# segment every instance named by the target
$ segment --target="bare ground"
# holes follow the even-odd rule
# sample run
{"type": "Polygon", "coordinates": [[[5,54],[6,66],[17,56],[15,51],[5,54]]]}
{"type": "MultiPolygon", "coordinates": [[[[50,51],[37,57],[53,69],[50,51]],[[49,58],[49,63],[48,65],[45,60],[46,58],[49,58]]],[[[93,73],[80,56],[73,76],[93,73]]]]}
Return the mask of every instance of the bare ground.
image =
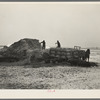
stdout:
{"type": "Polygon", "coordinates": [[[34,68],[34,65],[28,65],[24,66],[0,66],[0,88],[3,89],[100,89],[100,66],[84,67],[74,66],[62,65],[64,66],[58,65],[51,66],[49,65],[47,66],[34,68]]]}

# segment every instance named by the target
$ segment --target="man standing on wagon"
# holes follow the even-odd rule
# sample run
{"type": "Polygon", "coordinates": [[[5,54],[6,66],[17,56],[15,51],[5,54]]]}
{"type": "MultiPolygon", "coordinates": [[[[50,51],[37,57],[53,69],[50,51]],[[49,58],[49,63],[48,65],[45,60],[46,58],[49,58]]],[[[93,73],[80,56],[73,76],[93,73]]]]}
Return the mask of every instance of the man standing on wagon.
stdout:
{"type": "Polygon", "coordinates": [[[61,46],[60,42],[57,40],[57,43],[54,44],[57,44],[57,48],[60,48],[61,46]]]}
{"type": "Polygon", "coordinates": [[[46,47],[46,43],[44,39],[41,43],[42,43],[42,49],[45,49],[46,47]]]}

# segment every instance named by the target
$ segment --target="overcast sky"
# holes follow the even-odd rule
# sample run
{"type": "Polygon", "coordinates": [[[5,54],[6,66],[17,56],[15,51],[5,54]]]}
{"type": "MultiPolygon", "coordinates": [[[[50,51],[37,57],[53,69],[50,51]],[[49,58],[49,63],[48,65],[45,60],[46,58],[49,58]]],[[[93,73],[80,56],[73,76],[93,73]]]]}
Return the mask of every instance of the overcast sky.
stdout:
{"type": "Polygon", "coordinates": [[[19,40],[24,38],[28,38],[39,39],[39,41],[45,40],[47,42],[46,44],[51,47],[53,46],[57,46],[55,44],[58,39],[60,41],[62,46],[65,47],[72,47],[76,45],[78,45],[82,47],[100,47],[100,3],[77,3],[79,2],[74,3],[70,2],[71,3],[16,3],[12,4],[8,3],[0,3],[0,45],[6,45],[11,44],[19,40]]]}

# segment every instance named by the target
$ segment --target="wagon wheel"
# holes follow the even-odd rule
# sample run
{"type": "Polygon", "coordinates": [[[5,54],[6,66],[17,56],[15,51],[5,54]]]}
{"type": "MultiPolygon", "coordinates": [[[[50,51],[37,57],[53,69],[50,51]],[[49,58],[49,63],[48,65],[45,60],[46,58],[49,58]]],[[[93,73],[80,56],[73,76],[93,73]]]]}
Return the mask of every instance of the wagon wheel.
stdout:
{"type": "Polygon", "coordinates": [[[52,60],[52,63],[56,63],[56,61],[54,60],[52,60]]]}
{"type": "Polygon", "coordinates": [[[35,55],[32,55],[30,58],[30,62],[34,62],[36,59],[35,60],[35,55]]]}
{"type": "Polygon", "coordinates": [[[50,63],[50,60],[48,58],[46,61],[45,59],[45,63],[50,63]]]}
{"type": "Polygon", "coordinates": [[[43,58],[45,62],[46,63],[50,63],[50,57],[48,53],[43,53],[43,58]]]}
{"type": "Polygon", "coordinates": [[[82,58],[83,62],[85,59],[84,55],[82,58]]]}
{"type": "Polygon", "coordinates": [[[68,62],[68,57],[66,57],[65,61],[68,62]]]}

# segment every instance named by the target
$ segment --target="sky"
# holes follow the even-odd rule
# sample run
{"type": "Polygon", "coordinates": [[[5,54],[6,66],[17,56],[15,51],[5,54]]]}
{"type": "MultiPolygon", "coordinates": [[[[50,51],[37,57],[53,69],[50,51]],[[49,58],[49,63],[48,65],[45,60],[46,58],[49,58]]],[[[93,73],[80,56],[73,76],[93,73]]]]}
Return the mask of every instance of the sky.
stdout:
{"type": "Polygon", "coordinates": [[[46,2],[41,2],[43,3],[37,2],[33,2],[35,3],[0,3],[0,45],[8,45],[20,40],[20,39],[27,38],[37,39],[41,42],[43,40],[45,40],[47,46],[52,47],[56,46],[55,44],[57,40],[59,40],[61,44],[62,47],[72,47],[76,46],[87,47],[100,47],[100,3],[95,3],[89,2],[85,3],[79,2],[52,2],[54,3],[46,2]]]}

